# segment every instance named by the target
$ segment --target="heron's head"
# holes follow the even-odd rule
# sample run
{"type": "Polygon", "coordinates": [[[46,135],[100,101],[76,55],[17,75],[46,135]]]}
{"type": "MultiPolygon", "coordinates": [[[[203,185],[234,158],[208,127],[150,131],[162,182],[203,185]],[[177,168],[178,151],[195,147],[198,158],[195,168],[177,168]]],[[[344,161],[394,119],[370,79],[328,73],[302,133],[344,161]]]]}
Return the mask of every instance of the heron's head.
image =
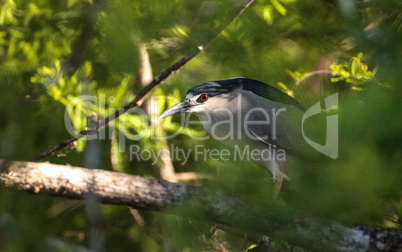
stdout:
{"type": "Polygon", "coordinates": [[[207,112],[212,109],[224,106],[221,99],[217,99],[222,95],[234,93],[233,92],[238,89],[241,89],[241,83],[233,79],[228,80],[206,82],[198,85],[188,90],[186,98],[182,101],[169,108],[162,113],[159,118],[162,118],[178,114],[187,113],[191,112],[196,114],[200,112],[207,112]]]}

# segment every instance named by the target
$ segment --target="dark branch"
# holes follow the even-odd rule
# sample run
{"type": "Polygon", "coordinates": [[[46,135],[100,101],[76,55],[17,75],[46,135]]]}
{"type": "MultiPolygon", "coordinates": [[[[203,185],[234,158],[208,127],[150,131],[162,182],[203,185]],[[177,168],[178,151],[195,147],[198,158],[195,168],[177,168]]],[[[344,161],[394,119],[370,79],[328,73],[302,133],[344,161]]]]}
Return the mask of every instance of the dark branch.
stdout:
{"type": "Polygon", "coordinates": [[[124,107],[120,109],[103,120],[99,122],[98,126],[94,129],[88,130],[84,130],[64,141],[33,157],[32,160],[36,161],[43,158],[48,156],[68,146],[77,140],[87,135],[93,134],[107,125],[111,121],[117,118],[128,111],[130,109],[137,107],[141,105],[145,96],[164,80],[176,71],[178,70],[202,51],[237,17],[255,0],[244,0],[240,5],[235,11],[233,17],[232,17],[226,21],[220,26],[214,30],[213,34],[209,40],[204,44],[200,45],[196,47],[185,56],[180,59],[174,64],[165,69],[137,94],[133,101],[132,101],[124,107]]]}
{"type": "Polygon", "coordinates": [[[68,72],[75,72],[83,63],[85,59],[84,56],[89,44],[95,33],[93,23],[93,19],[94,21],[96,15],[99,10],[103,8],[104,4],[104,0],[94,0],[91,5],[89,3],[85,6],[85,10],[81,18],[81,33],[73,43],[72,48],[72,52],[70,55],[70,57],[63,62],[63,68],[68,72]]]}
{"type": "Polygon", "coordinates": [[[352,228],[337,224],[320,225],[316,222],[306,217],[297,217],[275,213],[269,205],[247,197],[239,197],[198,187],[182,184],[101,170],[92,170],[76,167],[56,165],[48,163],[12,162],[0,174],[0,184],[6,186],[14,186],[23,190],[37,193],[43,191],[56,196],[72,199],[83,199],[87,193],[93,193],[101,203],[106,204],[130,206],[137,209],[160,210],[173,214],[207,220],[213,223],[217,223],[239,228],[248,231],[268,235],[272,237],[281,233],[287,235],[281,237],[292,244],[311,249],[318,249],[329,248],[336,251],[402,251],[402,231],[377,227],[359,226],[352,228]]]}

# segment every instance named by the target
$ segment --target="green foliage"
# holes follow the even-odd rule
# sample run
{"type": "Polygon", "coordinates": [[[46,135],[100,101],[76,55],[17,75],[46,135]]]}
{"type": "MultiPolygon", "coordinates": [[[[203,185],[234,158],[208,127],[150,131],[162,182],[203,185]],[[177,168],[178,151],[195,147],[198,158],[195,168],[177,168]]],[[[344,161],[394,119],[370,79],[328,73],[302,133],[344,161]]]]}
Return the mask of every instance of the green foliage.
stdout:
{"type": "MultiPolygon", "coordinates": [[[[254,2],[211,43],[206,50],[148,95],[142,106],[113,121],[101,133],[107,138],[99,141],[101,148],[100,168],[157,178],[153,163],[162,167],[162,161],[154,157],[147,161],[130,160],[129,147],[134,144],[144,150],[158,151],[172,145],[194,152],[195,145],[202,145],[220,150],[227,147],[215,140],[194,140],[191,136],[206,136],[200,125],[181,126],[180,117],[171,117],[158,121],[156,117],[166,108],[183,99],[188,88],[206,81],[242,76],[260,80],[277,87],[307,104],[313,104],[333,93],[339,92],[339,159],[313,162],[296,158],[292,181],[287,182],[275,203],[282,214],[296,208],[325,219],[335,219],[345,223],[357,223],[400,228],[401,204],[401,124],[401,62],[400,15],[396,10],[400,4],[397,0],[355,3],[355,13],[346,11],[332,1],[271,0],[254,2]],[[164,142],[154,138],[178,132],[177,136],[164,142]],[[319,74],[308,76],[317,70],[332,70],[333,75],[319,74]],[[148,105],[153,106],[156,118],[151,117],[148,105]]],[[[77,133],[87,127],[87,117],[96,114],[102,119],[128,104],[145,84],[141,82],[142,48],[147,49],[153,75],[157,74],[198,45],[206,43],[214,36],[214,29],[232,19],[236,1],[227,0],[221,1],[99,1],[3,0],[0,6],[0,159],[25,160],[70,137],[64,122],[65,115],[77,133]]],[[[55,199],[46,195],[29,195],[10,189],[0,192],[0,250],[19,251],[42,251],[49,248],[49,241],[55,237],[68,245],[88,246],[84,208],[67,200],[55,199]]],[[[162,251],[164,244],[171,244],[176,251],[214,250],[218,247],[210,238],[211,223],[167,216],[162,213],[140,212],[147,226],[136,225],[126,207],[101,206],[106,249],[116,251],[162,251]]],[[[175,172],[196,172],[211,175],[206,187],[250,196],[272,203],[272,185],[258,165],[251,161],[244,162],[212,160],[200,161],[192,154],[186,164],[173,159],[175,172]]],[[[84,166],[85,141],[81,139],[76,148],[69,148],[49,158],[49,162],[84,166]]],[[[231,251],[243,250],[243,239],[226,235],[225,240],[231,251]]]]}
{"type": "Polygon", "coordinates": [[[339,64],[333,63],[330,67],[333,72],[333,77],[331,78],[331,82],[345,81],[353,86],[352,89],[355,90],[362,90],[361,86],[368,82],[373,80],[375,74],[375,70],[374,72],[368,70],[368,66],[362,63],[361,60],[364,54],[360,53],[351,59],[349,63],[343,64],[339,64]]]}

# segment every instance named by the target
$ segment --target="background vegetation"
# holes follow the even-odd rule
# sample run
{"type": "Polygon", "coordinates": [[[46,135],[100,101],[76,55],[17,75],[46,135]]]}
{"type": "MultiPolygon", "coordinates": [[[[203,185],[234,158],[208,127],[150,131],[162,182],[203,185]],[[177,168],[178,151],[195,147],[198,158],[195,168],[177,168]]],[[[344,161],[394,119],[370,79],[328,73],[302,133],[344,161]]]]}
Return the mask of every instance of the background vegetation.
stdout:
{"type": "MultiPolygon", "coordinates": [[[[281,89],[307,105],[312,104],[329,94],[339,92],[340,97],[339,112],[339,159],[312,163],[300,159],[296,164],[294,180],[286,185],[278,200],[280,207],[302,210],[326,220],[338,220],[347,224],[363,224],[401,228],[402,202],[401,174],[402,148],[401,85],[397,83],[402,79],[401,63],[402,39],[401,2],[397,0],[365,1],[270,0],[256,1],[221,33],[203,52],[152,92],[156,95],[166,95],[182,99],[188,88],[206,81],[242,76],[260,80],[281,89]],[[316,74],[296,84],[306,73],[331,69],[335,75],[316,74]]],[[[128,104],[142,87],[150,70],[155,75],[197,46],[214,38],[213,29],[233,16],[233,10],[240,3],[232,0],[217,1],[165,0],[131,1],[72,0],[64,1],[40,0],[1,0],[0,8],[0,159],[26,160],[69,137],[64,121],[66,108],[70,101],[83,95],[93,95],[99,98],[67,110],[75,129],[85,129],[87,116],[94,112],[105,118],[111,110],[128,104]],[[143,72],[147,55],[151,68],[143,72]]],[[[132,112],[119,122],[112,122],[105,132],[115,138],[98,141],[99,153],[98,168],[179,181],[176,175],[162,173],[166,166],[173,165],[175,172],[193,172],[210,176],[205,185],[240,194],[250,194],[265,200],[271,200],[271,186],[262,169],[250,162],[196,162],[193,155],[186,165],[174,160],[170,164],[160,160],[141,161],[130,160],[129,155],[118,151],[118,146],[138,145],[142,148],[158,150],[172,144],[189,150],[201,142],[191,139],[185,131],[167,142],[153,140],[148,130],[140,140],[118,141],[118,135],[129,136],[150,128],[148,123],[132,112]],[[118,126],[125,122],[127,129],[118,126]]],[[[42,195],[30,195],[11,189],[0,190],[0,251],[41,251],[47,248],[66,252],[73,246],[87,246],[84,204],[42,195]]],[[[211,223],[179,218],[157,212],[136,212],[145,222],[145,226],[140,226],[126,207],[101,206],[105,249],[114,251],[211,250],[218,245],[209,239],[211,223]]],[[[88,166],[85,141],[81,141],[46,160],[53,163],[88,166]]],[[[178,118],[169,118],[156,124],[156,134],[162,136],[179,128],[178,118]]],[[[233,250],[243,250],[243,240],[230,236],[230,244],[222,243],[233,250]]],[[[201,143],[216,148],[223,148],[220,143],[212,139],[201,143]]],[[[200,127],[192,127],[192,134],[205,135],[200,127]]],[[[168,105],[159,100],[158,107],[161,111],[168,105]]],[[[201,185],[202,179],[185,182],[201,185]]]]}

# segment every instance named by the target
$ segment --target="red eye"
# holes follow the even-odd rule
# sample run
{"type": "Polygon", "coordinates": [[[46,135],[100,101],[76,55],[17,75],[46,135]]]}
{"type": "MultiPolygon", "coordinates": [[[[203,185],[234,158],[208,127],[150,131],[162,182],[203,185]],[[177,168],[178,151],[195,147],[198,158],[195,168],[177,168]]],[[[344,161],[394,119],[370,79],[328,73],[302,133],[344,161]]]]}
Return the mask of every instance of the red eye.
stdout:
{"type": "Polygon", "coordinates": [[[200,101],[204,102],[208,100],[208,98],[209,98],[207,94],[201,94],[199,97],[200,101]]]}

